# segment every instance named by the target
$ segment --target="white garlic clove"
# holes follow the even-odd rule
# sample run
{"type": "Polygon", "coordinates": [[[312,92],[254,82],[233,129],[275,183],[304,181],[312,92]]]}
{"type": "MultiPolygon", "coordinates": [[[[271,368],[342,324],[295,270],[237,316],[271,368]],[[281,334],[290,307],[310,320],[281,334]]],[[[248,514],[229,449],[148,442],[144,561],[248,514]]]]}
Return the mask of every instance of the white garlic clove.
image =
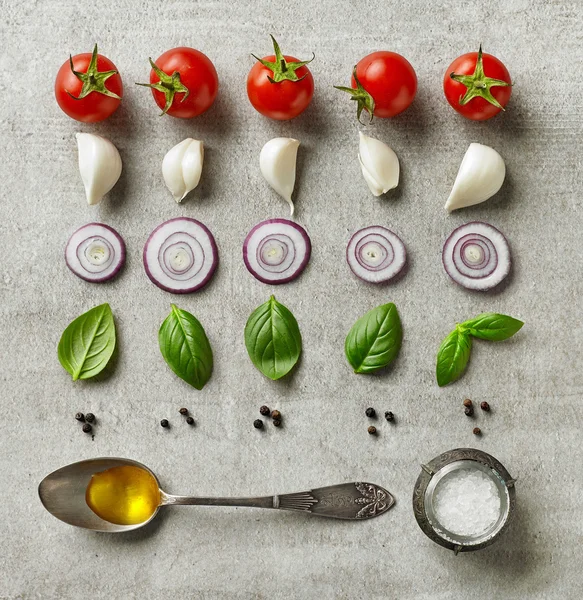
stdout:
{"type": "Polygon", "coordinates": [[[370,190],[374,196],[379,196],[398,186],[400,170],[398,158],[396,154],[389,146],[378,140],[359,132],[360,139],[359,148],[359,160],[364,178],[370,190]]]}
{"type": "Polygon", "coordinates": [[[463,158],[450,195],[445,205],[446,209],[450,212],[454,210],[478,204],[485,201],[498,192],[504,181],[506,169],[504,161],[498,152],[492,148],[478,143],[471,143],[463,158]]]}
{"type": "Polygon", "coordinates": [[[120,177],[122,170],[122,162],[118,150],[109,140],[97,135],[86,133],[77,133],[79,169],[86,193],[88,205],[98,204],[102,199],[113,187],[120,177]]]}
{"type": "Polygon", "coordinates": [[[201,176],[204,157],[204,147],[203,142],[192,138],[187,138],[167,152],[163,160],[162,167],[162,171],[165,183],[172,194],[176,202],[180,203],[186,196],[191,191],[197,187],[201,176]]]}
{"type": "Polygon", "coordinates": [[[260,168],[264,177],[271,187],[282,197],[287,201],[290,207],[290,217],[294,213],[294,205],[291,198],[295,184],[297,151],[300,144],[300,141],[290,138],[274,138],[266,143],[263,147],[260,154],[260,168]]]}

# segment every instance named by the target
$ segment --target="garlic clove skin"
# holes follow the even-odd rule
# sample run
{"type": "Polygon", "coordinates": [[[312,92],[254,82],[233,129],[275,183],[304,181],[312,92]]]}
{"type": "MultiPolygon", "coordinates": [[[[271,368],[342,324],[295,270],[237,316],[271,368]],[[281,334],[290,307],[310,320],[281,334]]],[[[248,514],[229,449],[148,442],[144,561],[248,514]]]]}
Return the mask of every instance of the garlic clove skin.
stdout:
{"type": "Polygon", "coordinates": [[[478,204],[485,201],[498,192],[504,182],[506,170],[504,161],[498,152],[492,148],[478,143],[471,143],[463,158],[450,195],[444,207],[450,212],[454,210],[478,204]]]}
{"type": "Polygon", "coordinates": [[[382,142],[359,132],[360,141],[359,146],[359,160],[361,167],[363,176],[371,192],[377,197],[398,186],[400,171],[399,161],[397,155],[389,146],[382,142]]]}
{"type": "Polygon", "coordinates": [[[204,146],[203,142],[192,138],[187,138],[168,151],[163,160],[162,167],[162,171],[165,183],[172,194],[177,203],[181,202],[189,192],[196,188],[199,183],[201,176],[204,158],[204,146]]]}
{"type": "Polygon", "coordinates": [[[122,162],[118,150],[109,140],[97,135],[86,133],[77,133],[78,155],[79,169],[85,189],[88,205],[98,204],[107,193],[111,190],[118,180],[122,171],[122,162]]]}
{"type": "Polygon", "coordinates": [[[295,185],[297,152],[300,144],[298,140],[291,138],[274,138],[266,143],[263,147],[260,154],[260,168],[263,176],[272,188],[283,198],[287,201],[290,207],[290,217],[294,212],[294,205],[291,198],[295,185]]]}

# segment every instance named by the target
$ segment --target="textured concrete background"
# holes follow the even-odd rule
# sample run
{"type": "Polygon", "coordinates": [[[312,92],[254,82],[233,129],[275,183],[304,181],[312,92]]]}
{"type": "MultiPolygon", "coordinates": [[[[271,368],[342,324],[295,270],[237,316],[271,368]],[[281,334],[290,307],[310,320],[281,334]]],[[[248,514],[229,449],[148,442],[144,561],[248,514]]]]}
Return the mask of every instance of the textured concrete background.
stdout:
{"type": "Polygon", "coordinates": [[[578,75],[582,58],[581,3],[542,1],[355,2],[327,0],[288,3],[207,1],[155,2],[24,1],[4,0],[1,5],[3,100],[1,107],[0,332],[2,343],[0,445],[0,598],[209,598],[576,598],[582,588],[581,447],[583,338],[580,318],[581,276],[581,95],[578,75]],[[46,514],[37,497],[37,485],[45,474],[69,462],[104,454],[140,459],[159,474],[164,488],[174,493],[269,494],[364,478],[388,487],[398,504],[382,519],[351,523],[242,509],[168,508],[151,528],[112,537],[74,529],[46,514]],[[287,215],[286,205],[270,191],[259,173],[258,156],[263,143],[277,134],[301,139],[296,219],[307,228],[313,242],[312,261],[300,280],[274,290],[300,322],[305,347],[302,362],[288,381],[269,382],[251,365],[242,342],[245,319],[273,290],[250,277],[240,256],[245,233],[260,219],[287,215]],[[423,537],[413,517],[409,499],[421,463],[450,448],[471,445],[493,453],[518,479],[518,517],[503,541],[482,552],[457,557],[423,537]],[[347,82],[353,63],[375,49],[392,49],[408,57],[418,73],[419,93],[412,107],[397,119],[376,121],[368,130],[394,147],[402,164],[402,186],[383,200],[373,199],[362,179],[357,160],[358,128],[350,101],[330,86],[347,82]],[[220,248],[221,265],[212,283],[197,295],[175,298],[153,286],[142,271],[141,251],[148,234],[160,222],[179,215],[197,217],[213,230],[220,248]],[[159,117],[149,92],[132,84],[148,77],[147,59],[180,44],[199,48],[215,62],[222,87],[210,112],[190,122],[159,117]],[[477,218],[501,227],[513,246],[514,270],[505,289],[493,295],[472,294],[451,284],[440,265],[442,240],[456,225],[477,218]],[[252,110],[243,86],[254,53],[267,54],[272,31],[286,52],[306,58],[314,51],[315,98],[306,114],[289,123],[270,122],[252,110]],[[121,109],[104,124],[81,126],[60,112],[52,96],[53,77],[69,53],[90,51],[95,40],[120,69],[126,88],[121,109]],[[457,116],[444,100],[440,81],[451,59],[481,43],[506,63],[516,83],[508,112],[480,125],[457,116]],[[56,349],[61,331],[78,314],[106,300],[113,306],[119,337],[119,358],[111,375],[103,380],[73,383],[57,362],[56,349]],[[201,393],[188,387],[165,367],[157,346],[157,329],[175,300],[202,320],[214,348],[216,371],[201,393]],[[401,355],[390,372],[369,378],[352,374],[343,357],[344,335],[357,317],[386,300],[396,302],[406,331],[401,355]],[[434,382],[434,357],[440,341],[458,321],[492,309],[524,319],[526,326],[513,340],[495,346],[477,342],[467,375],[457,384],[440,390],[434,382]],[[352,231],[369,224],[386,224],[403,237],[412,259],[409,274],[393,287],[370,287],[354,279],[344,260],[345,245],[352,231]],[[91,219],[111,224],[125,237],[129,252],[125,271],[110,285],[88,285],[68,272],[61,254],[71,232],[91,219]],[[442,208],[467,145],[473,140],[494,146],[506,160],[508,175],[502,191],[490,202],[448,216],[442,208]],[[76,130],[104,134],[118,146],[125,166],[121,180],[101,207],[87,207],[77,167],[76,130]],[[181,206],[175,205],[161,178],[161,159],[168,149],[188,135],[204,140],[207,150],[201,187],[181,206]],[[459,405],[465,396],[489,401],[494,411],[476,418],[485,435],[477,440],[459,405]],[[258,432],[251,427],[263,402],[285,414],[285,428],[258,432]],[[368,404],[397,414],[398,424],[379,423],[380,436],[371,439],[363,411],[368,404]],[[95,440],[82,434],[72,415],[78,410],[98,415],[95,440]],[[191,431],[176,414],[181,404],[190,408],[199,425],[191,431]],[[164,416],[172,421],[168,432],[157,424],[164,416]]]}

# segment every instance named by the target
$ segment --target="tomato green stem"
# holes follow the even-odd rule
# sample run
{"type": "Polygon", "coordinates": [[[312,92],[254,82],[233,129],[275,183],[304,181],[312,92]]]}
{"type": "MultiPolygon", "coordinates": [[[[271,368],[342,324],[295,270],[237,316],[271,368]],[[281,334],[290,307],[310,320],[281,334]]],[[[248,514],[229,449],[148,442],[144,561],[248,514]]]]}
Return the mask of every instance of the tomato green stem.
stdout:
{"type": "Polygon", "coordinates": [[[357,102],[357,118],[359,122],[362,122],[360,118],[363,110],[367,111],[369,115],[369,124],[372,122],[374,114],[375,104],[373,97],[365,90],[358,78],[356,72],[356,66],[353,67],[353,76],[357,85],[356,89],[350,87],[338,86],[334,86],[334,88],[347,93],[350,95],[352,100],[357,102]]]}
{"type": "Polygon", "coordinates": [[[152,88],[164,94],[166,103],[160,116],[166,114],[173,104],[176,92],[185,94],[179,102],[183,102],[188,96],[190,92],[188,88],[181,82],[179,71],[174,71],[171,76],[167,74],[156,65],[150,57],[149,60],[150,64],[155,73],[159,78],[158,82],[151,84],[135,83],[138,85],[152,88]]]}
{"type": "Polygon", "coordinates": [[[76,97],[72,95],[69,91],[65,91],[70,97],[76,100],[83,99],[91,93],[96,92],[112,98],[121,99],[121,97],[105,87],[105,83],[109,78],[118,73],[116,70],[112,70],[103,72],[99,72],[97,68],[98,50],[97,44],[95,44],[89,65],[87,69],[86,73],[75,71],[72,57],[70,54],[70,67],[72,72],[83,84],[80,94],[76,97]]]}
{"type": "Polygon", "coordinates": [[[488,77],[484,74],[483,61],[482,46],[480,45],[475,69],[473,75],[464,75],[451,73],[450,78],[464,85],[467,89],[465,93],[459,100],[459,104],[463,106],[476,97],[480,97],[501,110],[505,110],[503,106],[498,102],[491,92],[491,87],[510,86],[508,82],[501,80],[488,77]]]}
{"type": "Polygon", "coordinates": [[[260,58],[253,54],[252,55],[255,59],[268,69],[272,71],[273,76],[267,79],[272,83],[279,83],[285,80],[296,82],[303,80],[308,74],[298,78],[296,71],[302,67],[310,63],[315,57],[314,53],[310,60],[306,61],[287,62],[281,51],[279,45],[272,34],[271,37],[274,49],[275,61],[271,62],[260,58]]]}

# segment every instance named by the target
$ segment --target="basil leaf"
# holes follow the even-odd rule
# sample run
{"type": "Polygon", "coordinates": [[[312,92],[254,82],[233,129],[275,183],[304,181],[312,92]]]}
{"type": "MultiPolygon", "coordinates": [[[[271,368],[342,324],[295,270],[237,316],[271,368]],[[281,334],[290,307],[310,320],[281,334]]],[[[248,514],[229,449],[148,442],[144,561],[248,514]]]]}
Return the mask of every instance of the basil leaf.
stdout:
{"type": "Polygon", "coordinates": [[[190,313],[171,303],[171,312],[161,325],[158,336],[160,350],[167,364],[174,373],[195,388],[201,390],[210,378],[213,368],[213,353],[204,329],[198,320],[190,313]]]}
{"type": "Polygon", "coordinates": [[[461,326],[465,329],[474,337],[481,339],[493,341],[500,341],[505,340],[511,337],[520,330],[524,323],[507,315],[492,313],[484,313],[473,319],[462,323],[461,326]]]}
{"type": "Polygon", "coordinates": [[[102,371],[109,361],[114,351],[116,343],[116,334],[112,311],[109,304],[105,303],[91,309],[71,322],[63,333],[58,345],[58,357],[61,364],[71,375],[74,381],[81,379],[89,379],[102,371]]]}
{"type": "Polygon", "coordinates": [[[254,365],[267,377],[273,380],[278,380],[289,372],[297,362],[301,353],[302,341],[298,324],[294,316],[286,307],[272,296],[269,300],[260,306],[250,315],[245,328],[245,344],[250,358],[254,365]]]}
{"type": "Polygon", "coordinates": [[[458,325],[443,341],[439,349],[437,357],[436,374],[438,385],[442,387],[457,380],[464,372],[470,357],[472,342],[471,337],[458,325]]]}
{"type": "Polygon", "coordinates": [[[345,354],[355,373],[371,373],[385,367],[395,359],[400,349],[402,341],[402,325],[395,304],[389,303],[377,307],[368,312],[355,323],[348,334],[345,341],[345,354]]]}

